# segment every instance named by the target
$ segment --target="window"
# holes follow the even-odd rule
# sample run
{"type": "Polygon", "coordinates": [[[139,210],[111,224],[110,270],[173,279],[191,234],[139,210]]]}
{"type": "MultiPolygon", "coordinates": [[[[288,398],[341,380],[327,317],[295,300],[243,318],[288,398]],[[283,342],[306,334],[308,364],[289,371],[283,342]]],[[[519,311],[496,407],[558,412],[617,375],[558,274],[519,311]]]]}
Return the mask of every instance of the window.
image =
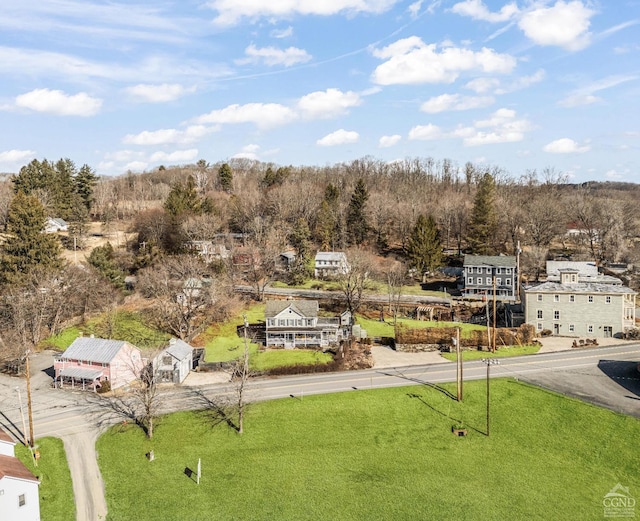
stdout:
{"type": "Polygon", "coordinates": [[[570,324],[569,327],[569,332],[574,332],[575,330],[575,328],[573,324],[570,324]]]}
{"type": "Polygon", "coordinates": [[[476,270],[478,274],[481,274],[482,273],[482,269],[481,267],[477,267],[476,270]]]}
{"type": "Polygon", "coordinates": [[[498,277],[496,280],[496,284],[499,285],[503,284],[502,283],[502,279],[498,277]]]}
{"type": "Polygon", "coordinates": [[[559,302],[559,295],[554,295],[554,302],[559,302]]]}
{"type": "Polygon", "coordinates": [[[559,310],[555,310],[554,313],[554,320],[559,320],[560,318],[560,312],[559,310]]]}
{"type": "Polygon", "coordinates": [[[23,494],[22,494],[18,496],[19,506],[20,507],[24,506],[26,503],[25,495],[23,494]]]}
{"type": "Polygon", "coordinates": [[[538,322],[536,327],[538,331],[542,331],[543,327],[543,324],[540,322],[538,322]]]}
{"type": "Polygon", "coordinates": [[[593,325],[588,325],[588,327],[587,328],[589,333],[593,333],[594,328],[593,325]]]}
{"type": "Polygon", "coordinates": [[[477,280],[477,284],[480,285],[482,284],[482,280],[484,280],[480,277],[478,277],[477,280]]]}
{"type": "Polygon", "coordinates": [[[505,283],[507,286],[511,285],[511,279],[509,278],[507,278],[505,282],[505,283]]]}
{"type": "Polygon", "coordinates": [[[593,303],[594,299],[593,300],[593,295],[589,295],[588,297],[588,301],[589,303],[593,303]]]}
{"type": "Polygon", "coordinates": [[[605,303],[607,304],[611,304],[611,296],[607,295],[606,297],[605,295],[605,303]]]}
{"type": "Polygon", "coordinates": [[[491,285],[492,283],[492,279],[489,277],[486,278],[486,283],[487,285],[491,285]]]}
{"type": "Polygon", "coordinates": [[[538,294],[537,297],[537,301],[541,302],[542,300],[543,302],[543,296],[542,294],[538,294]]]}
{"type": "Polygon", "coordinates": [[[569,297],[569,301],[571,302],[575,302],[575,297],[574,295],[570,295],[569,297]]]}
{"type": "Polygon", "coordinates": [[[501,274],[501,268],[497,268],[496,270],[496,274],[501,274]]]}
{"type": "Polygon", "coordinates": [[[468,280],[468,284],[473,284],[473,277],[469,277],[468,280]]]}
{"type": "Polygon", "coordinates": [[[543,317],[543,310],[537,310],[537,317],[538,319],[542,319],[543,317]]]}

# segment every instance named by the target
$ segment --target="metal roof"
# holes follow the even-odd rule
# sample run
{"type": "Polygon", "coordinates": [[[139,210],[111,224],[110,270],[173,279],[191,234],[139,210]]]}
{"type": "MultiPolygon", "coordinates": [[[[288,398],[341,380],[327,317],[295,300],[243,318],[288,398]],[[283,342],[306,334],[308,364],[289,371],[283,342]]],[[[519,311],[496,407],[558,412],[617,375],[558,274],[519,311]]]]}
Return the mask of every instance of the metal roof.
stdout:
{"type": "Polygon", "coordinates": [[[193,349],[189,344],[180,339],[172,338],[170,341],[170,345],[164,351],[172,356],[178,360],[183,360],[187,358],[192,355],[193,349]]]}
{"type": "Polygon", "coordinates": [[[471,255],[465,255],[464,260],[464,266],[479,266],[502,267],[509,267],[516,268],[516,256],[493,256],[471,255]]]}
{"type": "Polygon", "coordinates": [[[289,307],[294,311],[305,317],[317,317],[318,313],[319,305],[317,301],[293,300],[270,300],[272,301],[267,301],[265,309],[265,317],[270,319],[289,307]]]}
{"type": "Polygon", "coordinates": [[[87,361],[102,363],[110,363],[117,354],[127,342],[123,341],[111,340],[87,337],[79,337],[67,348],[61,356],[64,359],[69,359],[87,361]]]}
{"type": "Polygon", "coordinates": [[[342,260],[346,261],[346,254],[343,252],[317,252],[315,259],[316,261],[321,260],[331,260],[338,261],[342,260]]]}
{"type": "Polygon", "coordinates": [[[638,293],[628,287],[612,284],[590,283],[582,283],[562,284],[558,282],[547,281],[539,284],[532,284],[524,287],[525,293],[576,293],[593,294],[597,293],[602,294],[634,294],[638,293]]]}
{"type": "Polygon", "coordinates": [[[75,366],[73,367],[69,367],[63,368],[60,372],[60,376],[74,378],[89,380],[95,380],[102,376],[102,371],[98,370],[90,369],[75,366]]]}
{"type": "Polygon", "coordinates": [[[574,269],[578,270],[580,274],[586,275],[597,276],[598,274],[598,270],[597,266],[594,262],[586,261],[558,261],[548,260],[546,263],[546,271],[548,275],[558,274],[560,270],[570,269],[574,269]]]}

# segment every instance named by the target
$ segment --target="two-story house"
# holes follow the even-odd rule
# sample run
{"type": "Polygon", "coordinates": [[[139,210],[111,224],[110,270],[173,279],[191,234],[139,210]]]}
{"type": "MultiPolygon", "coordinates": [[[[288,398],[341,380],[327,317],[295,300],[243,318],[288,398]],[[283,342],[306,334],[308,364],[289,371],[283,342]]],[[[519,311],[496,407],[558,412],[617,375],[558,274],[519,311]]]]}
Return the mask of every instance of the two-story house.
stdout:
{"type": "Polygon", "coordinates": [[[471,299],[487,299],[495,297],[499,301],[513,302],[516,300],[518,279],[516,256],[493,256],[465,255],[463,265],[463,273],[462,296],[471,299]]]}
{"type": "Polygon", "coordinates": [[[330,278],[345,274],[349,271],[349,266],[345,252],[317,252],[315,257],[314,274],[314,278],[330,278]]]}
{"type": "Polygon", "coordinates": [[[112,340],[89,337],[79,337],[59,356],[54,360],[55,384],[61,387],[66,383],[73,388],[95,390],[105,381],[109,381],[112,390],[123,386],[137,379],[144,365],[141,353],[139,349],[125,341],[112,340]]]}
{"type": "Polygon", "coordinates": [[[328,347],[336,344],[350,335],[351,317],[347,310],[337,317],[319,317],[319,305],[317,301],[294,300],[274,300],[266,302],[265,317],[265,347],[283,347],[287,349],[300,348],[306,348],[315,349],[328,347]]]}
{"type": "Polygon", "coordinates": [[[604,338],[616,336],[635,326],[635,312],[636,292],[620,284],[610,284],[599,282],[580,282],[579,269],[573,268],[559,268],[559,281],[549,280],[545,282],[522,285],[522,300],[525,310],[525,321],[534,326],[537,332],[548,330],[555,335],[566,336],[604,338]]]}

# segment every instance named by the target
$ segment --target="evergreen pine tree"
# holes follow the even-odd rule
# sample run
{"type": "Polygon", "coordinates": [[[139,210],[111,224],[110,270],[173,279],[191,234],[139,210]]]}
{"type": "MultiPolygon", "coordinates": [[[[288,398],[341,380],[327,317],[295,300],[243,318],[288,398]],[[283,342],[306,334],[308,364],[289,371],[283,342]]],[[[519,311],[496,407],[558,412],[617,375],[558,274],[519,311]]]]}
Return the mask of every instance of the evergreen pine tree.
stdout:
{"type": "Polygon", "coordinates": [[[472,252],[481,255],[488,255],[495,254],[496,246],[495,241],[498,228],[498,223],[496,205],[496,190],[494,178],[491,174],[485,173],[479,183],[469,224],[467,241],[472,252]]]}
{"type": "Polygon", "coordinates": [[[82,202],[86,208],[89,212],[94,201],[94,190],[96,183],[97,185],[98,178],[93,170],[88,165],[84,164],[80,169],[73,179],[74,187],[74,192],[80,196],[82,202]]]}
{"type": "Polygon", "coordinates": [[[423,274],[434,270],[441,264],[442,248],[440,240],[440,234],[434,219],[430,214],[427,218],[424,214],[420,214],[417,219],[408,241],[407,248],[407,252],[411,266],[416,269],[418,273],[423,274]]]}
{"type": "Polygon", "coordinates": [[[5,283],[19,282],[36,268],[46,269],[56,269],[61,266],[60,251],[60,245],[57,236],[44,233],[46,221],[44,208],[36,197],[19,192],[14,197],[9,207],[7,221],[7,229],[9,236],[2,247],[0,259],[0,280],[5,283]]]}
{"type": "Polygon", "coordinates": [[[225,162],[220,168],[218,172],[218,176],[221,187],[225,191],[230,193],[233,189],[233,173],[231,167],[225,162]]]}
{"type": "Polygon", "coordinates": [[[357,182],[348,207],[346,221],[348,236],[351,244],[359,245],[365,242],[369,233],[369,228],[365,211],[366,203],[369,197],[368,191],[363,179],[361,177],[357,182]]]}

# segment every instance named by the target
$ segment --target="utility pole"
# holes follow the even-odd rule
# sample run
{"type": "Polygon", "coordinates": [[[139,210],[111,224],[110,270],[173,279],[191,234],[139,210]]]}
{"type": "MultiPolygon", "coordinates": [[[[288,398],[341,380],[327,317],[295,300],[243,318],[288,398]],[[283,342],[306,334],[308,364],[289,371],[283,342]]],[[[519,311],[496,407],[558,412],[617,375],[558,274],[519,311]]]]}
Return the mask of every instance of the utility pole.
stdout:
{"type": "Polygon", "coordinates": [[[496,352],[496,278],[494,273],[493,278],[493,325],[492,352],[496,352]]]}
{"type": "Polygon", "coordinates": [[[490,369],[491,365],[499,365],[500,361],[492,357],[487,359],[482,359],[482,362],[486,364],[487,368],[486,377],[486,435],[489,436],[490,434],[490,369]]]}
{"type": "Polygon", "coordinates": [[[461,350],[460,341],[460,329],[459,326],[456,330],[456,337],[454,340],[456,346],[457,360],[457,401],[461,402],[463,397],[463,367],[461,350]]]}
{"type": "Polygon", "coordinates": [[[27,351],[26,356],[26,373],[27,395],[27,402],[29,422],[30,438],[29,440],[30,444],[29,446],[33,449],[35,445],[34,436],[33,418],[32,403],[31,395],[30,376],[30,351],[27,351]]]}

